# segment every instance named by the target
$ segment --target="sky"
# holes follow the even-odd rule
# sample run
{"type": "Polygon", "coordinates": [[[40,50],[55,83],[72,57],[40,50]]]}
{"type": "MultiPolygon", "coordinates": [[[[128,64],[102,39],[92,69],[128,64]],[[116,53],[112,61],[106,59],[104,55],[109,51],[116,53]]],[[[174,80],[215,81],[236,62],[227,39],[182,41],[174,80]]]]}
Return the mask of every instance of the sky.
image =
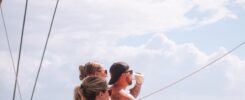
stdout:
{"type": "MultiPolygon", "coordinates": [[[[34,96],[34,100],[72,100],[74,87],[80,84],[78,66],[89,61],[96,61],[102,63],[108,70],[113,62],[122,61],[127,62],[132,70],[144,74],[144,81],[141,92],[138,98],[143,97],[165,86],[206,65],[217,58],[223,55],[236,46],[245,41],[245,0],[140,0],[60,0],[47,49],[34,96]]],[[[245,100],[245,52],[244,54],[245,46],[242,46],[229,55],[209,66],[200,72],[173,86],[148,97],[144,100],[245,100]]],[[[30,99],[32,90],[42,54],[56,1],[57,0],[29,0],[23,42],[18,79],[23,100],[30,99]]],[[[3,0],[2,6],[15,65],[17,64],[19,46],[24,12],[25,0],[3,0]]],[[[15,78],[11,59],[4,30],[3,22],[1,19],[0,27],[0,100],[8,100],[12,99],[15,78]]],[[[21,100],[18,91],[16,95],[16,100],[21,100]]]]}

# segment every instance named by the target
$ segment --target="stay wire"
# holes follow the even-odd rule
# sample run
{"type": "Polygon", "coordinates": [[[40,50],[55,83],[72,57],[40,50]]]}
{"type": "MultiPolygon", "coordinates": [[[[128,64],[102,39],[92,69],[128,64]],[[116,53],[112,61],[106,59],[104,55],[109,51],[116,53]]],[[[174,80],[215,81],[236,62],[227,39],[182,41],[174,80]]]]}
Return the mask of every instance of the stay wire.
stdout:
{"type": "Polygon", "coordinates": [[[21,38],[19,52],[17,66],[17,68],[15,80],[14,91],[13,96],[13,100],[15,100],[16,87],[18,78],[19,69],[19,65],[21,57],[22,48],[22,44],[24,32],[25,24],[26,20],[25,22],[26,18],[27,10],[28,3],[28,0],[26,0],[25,9],[23,22],[22,29],[21,38]]]}
{"type": "Polygon", "coordinates": [[[59,0],[57,0],[55,8],[52,19],[50,27],[46,41],[45,46],[43,51],[41,60],[38,71],[34,85],[31,97],[31,100],[33,99],[35,90],[36,88],[36,86],[40,72],[41,68],[42,68],[42,64],[43,60],[46,50],[50,35],[53,24],[53,23],[56,13],[59,2],[59,0]]]}
{"type": "MultiPolygon", "coordinates": [[[[16,76],[15,64],[14,63],[12,51],[10,44],[9,37],[8,38],[8,33],[5,20],[4,15],[4,14],[1,7],[0,6],[1,12],[1,14],[4,27],[5,35],[7,40],[8,48],[11,58],[13,71],[14,71],[14,75],[16,76]]],[[[22,94],[21,94],[19,82],[17,80],[17,87],[19,94],[21,100],[24,100],[22,98],[22,94]]]]}
{"type": "Polygon", "coordinates": [[[150,96],[162,91],[175,85],[180,82],[181,82],[190,77],[196,74],[209,66],[223,58],[231,53],[240,47],[245,44],[245,42],[243,42],[241,43],[229,51],[223,55],[212,61],[206,65],[200,68],[189,74],[188,74],[185,76],[175,81],[170,84],[165,86],[165,87],[159,89],[147,95],[142,97],[139,99],[137,100],[142,100],[150,96]]]}

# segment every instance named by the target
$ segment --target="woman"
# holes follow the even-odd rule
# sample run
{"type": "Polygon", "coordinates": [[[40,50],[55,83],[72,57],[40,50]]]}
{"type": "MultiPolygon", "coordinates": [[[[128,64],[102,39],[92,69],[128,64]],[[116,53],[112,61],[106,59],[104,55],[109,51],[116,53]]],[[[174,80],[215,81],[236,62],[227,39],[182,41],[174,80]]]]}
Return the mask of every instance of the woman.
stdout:
{"type": "MultiPolygon", "coordinates": [[[[95,62],[89,62],[84,65],[80,65],[79,68],[80,72],[80,76],[79,77],[82,82],[83,80],[83,79],[89,76],[98,76],[104,78],[108,77],[107,76],[107,70],[105,70],[104,66],[102,64],[95,62]]],[[[80,86],[77,86],[74,91],[74,100],[82,100],[82,94],[80,92],[80,86]]]]}
{"type": "Polygon", "coordinates": [[[82,93],[82,96],[83,100],[110,100],[110,95],[111,93],[108,87],[106,80],[104,78],[96,76],[89,76],[85,78],[82,83],[80,87],[80,93],[82,93]]]}
{"type": "Polygon", "coordinates": [[[80,74],[80,80],[82,80],[88,76],[98,76],[106,78],[107,76],[107,70],[105,70],[104,66],[102,64],[95,62],[89,62],[84,65],[85,66],[81,65],[79,66],[80,74]]]}

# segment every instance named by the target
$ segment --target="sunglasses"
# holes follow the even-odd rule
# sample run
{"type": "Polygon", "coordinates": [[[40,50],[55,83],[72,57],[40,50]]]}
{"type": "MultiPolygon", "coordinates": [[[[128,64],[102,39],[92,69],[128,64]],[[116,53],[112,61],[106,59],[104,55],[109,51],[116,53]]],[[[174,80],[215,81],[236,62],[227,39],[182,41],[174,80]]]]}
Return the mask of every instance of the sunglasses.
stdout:
{"type": "Polygon", "coordinates": [[[112,91],[113,90],[109,89],[107,91],[110,97],[112,95],[112,91]]]}
{"type": "Polygon", "coordinates": [[[133,70],[129,70],[124,73],[128,73],[132,75],[133,74],[133,70]]]}
{"type": "Polygon", "coordinates": [[[108,92],[109,96],[113,95],[112,94],[112,90],[111,89],[107,89],[102,91],[105,92],[103,93],[108,92]]]}
{"type": "Polygon", "coordinates": [[[97,71],[100,72],[104,71],[105,74],[107,74],[107,70],[101,70],[97,71]]]}

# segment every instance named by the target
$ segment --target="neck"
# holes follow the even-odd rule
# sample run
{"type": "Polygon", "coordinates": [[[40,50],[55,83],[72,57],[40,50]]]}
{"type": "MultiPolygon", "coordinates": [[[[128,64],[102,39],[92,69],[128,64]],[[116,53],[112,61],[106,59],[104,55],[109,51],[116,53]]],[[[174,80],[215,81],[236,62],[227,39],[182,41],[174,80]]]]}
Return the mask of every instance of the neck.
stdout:
{"type": "Polygon", "coordinates": [[[120,82],[117,82],[117,83],[113,85],[113,87],[119,90],[124,89],[127,87],[127,84],[120,84],[120,82]]]}

